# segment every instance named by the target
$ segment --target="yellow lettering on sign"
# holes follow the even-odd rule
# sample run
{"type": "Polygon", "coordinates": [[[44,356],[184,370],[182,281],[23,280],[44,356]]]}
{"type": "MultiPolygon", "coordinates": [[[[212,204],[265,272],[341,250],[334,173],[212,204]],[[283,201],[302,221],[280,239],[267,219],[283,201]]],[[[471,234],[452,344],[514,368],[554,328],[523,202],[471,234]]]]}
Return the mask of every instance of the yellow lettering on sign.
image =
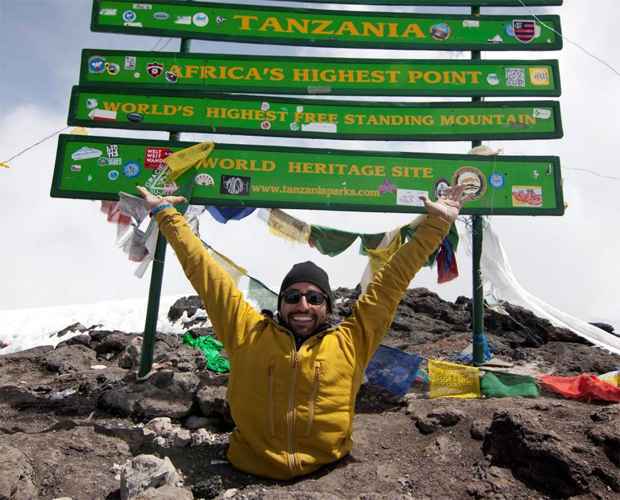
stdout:
{"type": "Polygon", "coordinates": [[[376,126],[387,126],[391,127],[400,126],[433,126],[435,122],[433,115],[397,115],[375,114],[367,114],[360,113],[356,114],[344,114],[343,121],[345,125],[376,126]]]}
{"type": "Polygon", "coordinates": [[[259,28],[259,31],[274,31],[272,32],[280,33],[285,31],[279,21],[276,17],[268,17],[259,28]]]}
{"type": "Polygon", "coordinates": [[[337,69],[299,68],[293,68],[293,72],[292,77],[293,81],[319,83],[332,83],[336,82],[343,83],[383,83],[387,81],[391,83],[397,82],[400,70],[391,70],[337,69]]]}
{"type": "Polygon", "coordinates": [[[259,109],[225,108],[227,107],[214,107],[208,106],[205,110],[205,117],[212,119],[224,119],[254,121],[279,121],[283,122],[287,120],[287,116],[288,112],[286,110],[282,111],[273,110],[263,111],[259,109]]]}
{"type": "Polygon", "coordinates": [[[403,38],[409,38],[409,34],[413,34],[415,38],[425,38],[425,35],[418,24],[414,23],[412,23],[407,26],[405,30],[404,29],[400,36],[403,38]]]}
{"type": "Polygon", "coordinates": [[[180,105],[153,103],[143,103],[127,102],[123,103],[110,101],[103,101],[102,104],[104,110],[113,111],[121,111],[127,114],[137,112],[145,115],[162,116],[168,116],[181,115],[185,117],[190,117],[194,115],[195,111],[194,107],[189,105],[180,105]]]}
{"type": "Polygon", "coordinates": [[[249,171],[270,172],[274,171],[276,167],[276,163],[271,160],[250,160],[235,158],[230,158],[226,157],[222,158],[217,158],[210,156],[196,168],[218,168],[224,170],[238,170],[249,171]]]}
{"type": "Polygon", "coordinates": [[[391,168],[391,175],[394,177],[421,178],[429,179],[433,178],[432,169],[431,167],[404,166],[396,165],[391,168]]]}
{"type": "Polygon", "coordinates": [[[301,112],[295,112],[293,122],[310,123],[338,123],[338,115],[335,113],[323,113],[301,112]]]}
{"type": "Polygon", "coordinates": [[[385,177],[385,167],[382,165],[365,165],[332,163],[310,162],[301,162],[289,161],[288,173],[309,174],[331,175],[346,176],[372,176],[385,177]]]}
{"type": "Polygon", "coordinates": [[[490,126],[513,125],[518,124],[527,126],[536,124],[536,117],[524,113],[503,115],[498,113],[493,114],[471,114],[467,115],[463,114],[441,115],[440,120],[440,126],[452,127],[457,126],[465,127],[468,126],[490,126]]]}
{"type": "Polygon", "coordinates": [[[237,19],[241,21],[240,25],[240,29],[244,31],[247,31],[251,29],[251,21],[255,21],[258,19],[257,16],[239,15],[235,15],[232,19],[237,19]]]}
{"type": "Polygon", "coordinates": [[[280,81],[285,78],[284,71],[282,67],[266,67],[262,68],[256,67],[251,67],[247,68],[243,66],[221,64],[223,65],[173,65],[170,70],[180,79],[197,78],[204,80],[228,80],[259,81],[266,79],[273,81],[280,81]]]}
{"type": "Polygon", "coordinates": [[[441,71],[431,70],[427,71],[415,70],[408,70],[408,81],[413,84],[417,83],[421,80],[429,85],[442,84],[462,85],[473,84],[478,84],[481,71],[469,70],[453,70],[441,71]]]}
{"type": "Polygon", "coordinates": [[[256,16],[240,14],[233,16],[233,20],[238,21],[238,29],[242,31],[252,31],[282,33],[295,33],[328,36],[342,36],[372,38],[401,38],[405,39],[416,38],[420,39],[426,38],[426,34],[417,23],[377,22],[355,19],[336,20],[332,19],[323,19],[300,17],[284,17],[268,16],[260,19],[256,16]]]}
{"type": "Polygon", "coordinates": [[[337,35],[341,35],[346,34],[352,36],[359,36],[360,33],[353,22],[349,21],[344,21],[333,34],[337,35]]]}
{"type": "Polygon", "coordinates": [[[332,35],[333,31],[329,29],[332,23],[332,20],[315,20],[312,24],[312,29],[311,34],[327,35],[332,35]]]}

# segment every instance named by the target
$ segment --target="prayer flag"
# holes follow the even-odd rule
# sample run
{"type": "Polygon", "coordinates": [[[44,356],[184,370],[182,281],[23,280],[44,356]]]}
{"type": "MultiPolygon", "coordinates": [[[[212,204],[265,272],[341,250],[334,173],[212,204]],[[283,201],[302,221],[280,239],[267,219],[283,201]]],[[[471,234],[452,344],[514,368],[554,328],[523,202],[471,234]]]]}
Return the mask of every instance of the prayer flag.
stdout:
{"type": "Polygon", "coordinates": [[[620,387],[620,370],[609,372],[607,373],[599,376],[598,378],[603,381],[613,385],[617,387],[620,387]]]}
{"type": "Polygon", "coordinates": [[[240,220],[246,217],[255,211],[255,207],[227,207],[207,206],[206,209],[215,220],[221,223],[225,223],[231,220],[240,220]]]}
{"type": "Polygon", "coordinates": [[[580,374],[582,375],[569,377],[555,376],[542,376],[539,380],[541,384],[546,389],[570,399],[584,400],[588,402],[592,400],[600,400],[610,402],[620,402],[620,388],[606,382],[602,381],[594,375],[590,374],[580,374]]]}
{"type": "Polygon", "coordinates": [[[241,277],[247,275],[247,271],[243,268],[239,266],[227,257],[221,254],[210,248],[209,250],[212,256],[218,263],[231,277],[237,287],[241,277]]]}
{"type": "Polygon", "coordinates": [[[435,360],[429,360],[430,398],[446,397],[463,398],[477,398],[481,397],[480,388],[480,371],[478,368],[441,361],[435,360]]]}
{"type": "Polygon", "coordinates": [[[311,229],[308,243],[324,255],[335,256],[345,251],[358,238],[358,234],[339,230],[319,225],[311,225],[311,229]]]}
{"type": "Polygon", "coordinates": [[[414,354],[407,353],[398,349],[380,345],[371,360],[366,370],[366,375],[369,383],[382,387],[399,397],[404,395],[408,390],[415,379],[422,358],[414,354]]]}
{"type": "Polygon", "coordinates": [[[497,372],[486,372],[480,381],[482,394],[486,397],[540,397],[540,390],[534,378],[529,376],[497,372]]]}
{"type": "Polygon", "coordinates": [[[277,308],[277,301],[278,295],[259,281],[249,276],[249,283],[247,295],[248,299],[256,303],[261,310],[266,309],[274,312],[277,308]]]}
{"type": "Polygon", "coordinates": [[[165,158],[164,161],[169,170],[168,177],[172,180],[176,179],[188,170],[193,167],[202,165],[211,152],[214,148],[214,142],[206,141],[195,145],[194,145],[174,153],[165,158]]]}
{"type": "Polygon", "coordinates": [[[259,211],[259,216],[265,220],[271,233],[282,238],[299,243],[307,243],[310,237],[311,227],[306,223],[291,216],[279,209],[270,209],[263,211],[259,211]]]}

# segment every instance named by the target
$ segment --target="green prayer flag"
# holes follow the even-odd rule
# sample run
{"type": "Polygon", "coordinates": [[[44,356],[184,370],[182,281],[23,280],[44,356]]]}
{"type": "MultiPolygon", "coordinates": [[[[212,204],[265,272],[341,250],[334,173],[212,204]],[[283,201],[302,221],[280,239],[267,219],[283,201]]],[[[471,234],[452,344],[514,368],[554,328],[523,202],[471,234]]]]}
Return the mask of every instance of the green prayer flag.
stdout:
{"type": "Polygon", "coordinates": [[[207,368],[213,371],[221,373],[225,373],[230,371],[230,367],[229,360],[220,354],[220,352],[223,348],[223,344],[213,336],[201,336],[197,338],[192,337],[191,331],[185,334],[182,338],[182,342],[192,347],[200,349],[203,353],[207,361],[207,368]]]}
{"type": "Polygon", "coordinates": [[[352,233],[318,225],[311,225],[311,231],[309,239],[309,244],[317,249],[321,253],[332,257],[338,255],[346,250],[358,237],[358,233],[352,233]]]}
{"type": "Polygon", "coordinates": [[[363,255],[368,255],[368,249],[372,250],[376,249],[383,239],[386,233],[377,233],[375,234],[360,234],[361,241],[360,250],[359,254],[363,255]]]}
{"type": "Polygon", "coordinates": [[[260,309],[267,309],[273,311],[277,310],[277,301],[278,295],[259,281],[249,276],[249,283],[247,295],[248,298],[256,303],[260,309]]]}
{"type": "Polygon", "coordinates": [[[540,397],[540,390],[534,378],[529,376],[505,373],[493,372],[487,372],[480,381],[481,391],[484,397],[540,397]]]}

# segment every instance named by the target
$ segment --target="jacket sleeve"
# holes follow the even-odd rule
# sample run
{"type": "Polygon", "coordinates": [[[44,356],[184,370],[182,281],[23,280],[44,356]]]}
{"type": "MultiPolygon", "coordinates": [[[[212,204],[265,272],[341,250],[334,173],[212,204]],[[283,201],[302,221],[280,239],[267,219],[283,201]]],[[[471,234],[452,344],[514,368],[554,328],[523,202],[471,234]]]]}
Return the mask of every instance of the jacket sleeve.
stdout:
{"type": "Polygon", "coordinates": [[[201,241],[193,232],[182,215],[172,207],[159,212],[156,216],[160,231],[173,248],[186,275],[204,303],[215,333],[222,343],[229,354],[246,341],[249,332],[263,316],[248,303],[231,278],[211,256],[201,241]]]}
{"type": "Polygon", "coordinates": [[[451,224],[436,216],[428,216],[419,225],[412,240],[400,248],[373,278],[366,291],[357,301],[350,317],[341,324],[342,331],[351,336],[351,342],[355,351],[354,355],[362,370],[366,367],[392,322],[396,309],[413,277],[424,264],[439,245],[449,230],[451,224]]]}

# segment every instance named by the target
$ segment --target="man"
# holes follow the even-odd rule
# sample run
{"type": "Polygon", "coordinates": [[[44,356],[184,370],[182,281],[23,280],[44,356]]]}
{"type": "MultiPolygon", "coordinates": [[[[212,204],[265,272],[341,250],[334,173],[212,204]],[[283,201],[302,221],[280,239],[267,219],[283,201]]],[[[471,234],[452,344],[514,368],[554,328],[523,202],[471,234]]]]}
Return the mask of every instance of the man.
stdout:
{"type": "Polygon", "coordinates": [[[352,448],[352,428],[356,396],[363,379],[366,367],[391,323],[397,307],[413,276],[443,240],[461,207],[463,188],[458,186],[447,191],[446,197],[435,202],[423,199],[429,215],[417,228],[414,238],[400,248],[376,275],[364,294],[357,300],[351,315],[337,326],[330,326],[327,320],[332,307],[331,287],[326,272],[311,262],[296,264],[283,280],[278,299],[278,313],[275,319],[267,318],[248,303],[225,271],[214,261],[173,205],[185,201],[179,196],[156,197],[142,187],[138,188],[164,236],[172,246],[188,278],[204,302],[209,317],[229,356],[231,369],[228,387],[228,400],[236,427],[231,437],[228,456],[232,464],[243,471],[276,479],[288,479],[309,473],[348,454],[352,448]]]}

